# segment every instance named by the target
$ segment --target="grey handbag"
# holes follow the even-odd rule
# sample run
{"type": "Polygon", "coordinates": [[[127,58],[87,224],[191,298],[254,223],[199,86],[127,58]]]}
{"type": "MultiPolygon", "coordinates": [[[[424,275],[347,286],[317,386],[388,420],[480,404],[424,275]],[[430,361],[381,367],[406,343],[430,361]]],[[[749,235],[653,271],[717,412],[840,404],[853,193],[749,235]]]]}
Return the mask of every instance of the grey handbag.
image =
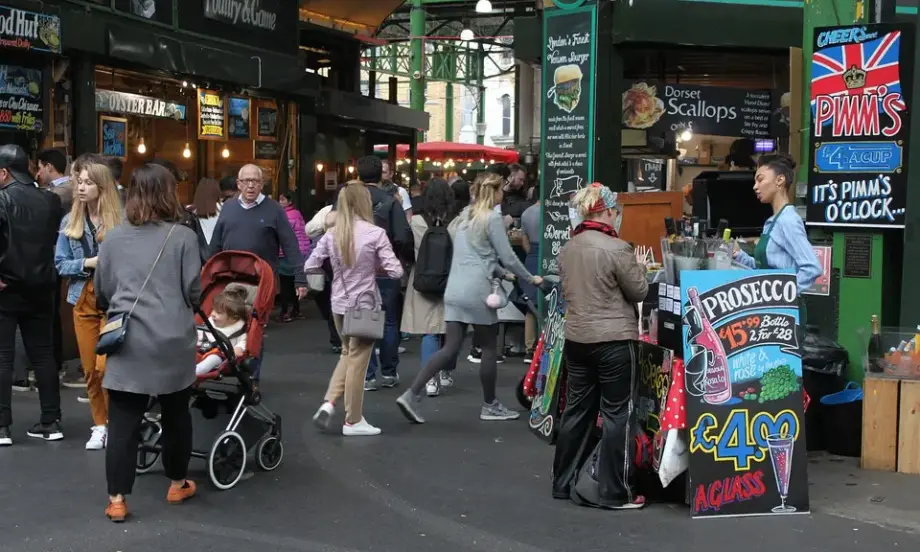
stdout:
{"type": "MultiPolygon", "coordinates": [[[[385,315],[380,302],[377,298],[377,293],[368,291],[356,297],[355,306],[346,310],[343,319],[341,331],[342,336],[346,337],[373,340],[383,339],[385,324],[385,315]],[[360,305],[360,299],[365,295],[373,295],[375,306],[370,310],[361,310],[360,305]]],[[[338,276],[342,282],[343,290],[346,300],[350,300],[345,284],[345,279],[341,276],[341,264],[337,263],[340,267],[338,276]]]]}

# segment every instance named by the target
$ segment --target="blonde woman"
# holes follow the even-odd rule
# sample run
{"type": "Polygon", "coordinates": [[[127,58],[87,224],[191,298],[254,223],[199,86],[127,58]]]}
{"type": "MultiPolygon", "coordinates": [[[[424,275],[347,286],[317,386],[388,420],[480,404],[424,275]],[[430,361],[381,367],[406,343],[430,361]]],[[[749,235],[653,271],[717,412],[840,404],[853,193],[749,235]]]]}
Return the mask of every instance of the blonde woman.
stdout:
{"type": "Polygon", "coordinates": [[[637,385],[635,341],[638,337],[637,303],[643,301],[648,291],[645,267],[638,263],[631,247],[617,236],[620,217],[616,194],[603,185],[596,183],[576,193],[571,203],[583,221],[575,227],[572,238],[560,252],[560,271],[563,295],[567,303],[564,350],[566,365],[566,403],[557,438],[553,470],[553,498],[570,499],[580,504],[609,509],[633,509],[645,506],[645,498],[634,493],[632,477],[634,447],[630,430],[635,421],[634,398],[637,385]],[[578,476],[590,453],[599,410],[603,421],[596,478],[578,476]]]}
{"type": "Polygon", "coordinates": [[[73,174],[74,200],[70,211],[62,220],[55,253],[55,265],[61,277],[68,279],[67,300],[73,307],[73,321],[93,422],[92,432],[85,447],[88,451],[105,449],[107,439],[108,401],[102,386],[105,357],[97,357],[95,350],[101,329],[106,323],[105,313],[98,308],[93,280],[100,245],[107,233],[122,222],[122,207],[116,182],[108,166],[97,156],[85,155],[74,161],[73,174]]]}
{"type": "MultiPolygon", "coordinates": [[[[351,181],[339,192],[337,210],[327,218],[327,230],[304,265],[304,272],[310,274],[323,274],[323,261],[329,258],[333,273],[331,296],[331,310],[335,325],[341,335],[344,314],[352,309],[371,310],[380,305],[381,300],[376,281],[378,269],[392,279],[402,278],[403,267],[396,257],[385,231],[373,224],[373,211],[370,193],[361,181],[351,181]]],[[[381,430],[366,422],[362,413],[365,375],[374,344],[373,340],[343,336],[341,355],[330,381],[324,401],[312,419],[319,429],[326,429],[335,409],[334,404],[344,395],[345,420],[342,431],[344,436],[367,436],[380,434],[381,430]]]]}
{"type": "Polygon", "coordinates": [[[496,399],[498,317],[496,309],[487,304],[486,299],[493,291],[494,279],[514,276],[539,286],[543,279],[529,273],[511,248],[500,213],[494,208],[502,203],[504,182],[501,176],[487,173],[479,176],[474,186],[474,197],[470,206],[462,211],[457,219],[450,274],[444,296],[444,319],[446,326],[445,345],[432,356],[416,377],[411,387],[397,399],[397,403],[405,416],[413,423],[425,423],[420,411],[420,405],[427,382],[436,375],[451,368],[461,348],[468,326],[473,325],[475,343],[482,348],[480,374],[483,396],[479,419],[489,421],[514,420],[520,415],[508,409],[496,399]]]}

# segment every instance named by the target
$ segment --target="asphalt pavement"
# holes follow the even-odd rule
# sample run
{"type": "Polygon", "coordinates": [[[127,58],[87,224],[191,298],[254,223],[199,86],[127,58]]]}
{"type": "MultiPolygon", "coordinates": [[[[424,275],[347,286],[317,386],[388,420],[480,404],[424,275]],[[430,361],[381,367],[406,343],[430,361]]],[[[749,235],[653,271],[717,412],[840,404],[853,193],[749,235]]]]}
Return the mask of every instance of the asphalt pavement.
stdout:
{"type": "MultiPolygon", "coordinates": [[[[76,390],[63,390],[65,440],[53,444],[26,439],[25,431],[39,416],[35,394],[17,393],[14,402],[14,447],[0,450],[0,550],[9,552],[196,551],[350,552],[355,551],[429,552],[462,551],[503,552],[676,551],[735,552],[908,550],[920,548],[920,484],[917,477],[861,472],[849,461],[816,457],[810,464],[813,514],[782,517],[691,520],[687,508],[678,504],[654,504],[642,511],[614,512],[587,509],[550,498],[551,448],[531,435],[523,418],[515,422],[480,422],[478,416],[481,398],[475,365],[463,362],[456,372],[456,386],[441,397],[424,402],[428,425],[410,426],[393,401],[418,369],[418,340],[407,341],[400,368],[404,384],[399,388],[368,393],[364,402],[367,420],[383,429],[382,436],[345,438],[337,431],[319,434],[310,423],[337,358],[329,350],[323,322],[310,320],[269,327],[262,383],[266,404],[284,417],[285,458],[277,472],[257,473],[230,491],[217,491],[208,483],[203,461],[192,459],[190,476],[200,482],[198,498],[178,507],[165,504],[167,483],[160,469],[139,478],[128,503],[133,517],[121,525],[112,524],[102,515],[106,502],[103,453],[83,450],[91,424],[87,405],[78,403],[76,390]]],[[[514,403],[513,386],[527,368],[517,359],[500,366],[499,395],[510,408],[514,403]]],[[[331,427],[340,428],[341,413],[331,427]]]]}

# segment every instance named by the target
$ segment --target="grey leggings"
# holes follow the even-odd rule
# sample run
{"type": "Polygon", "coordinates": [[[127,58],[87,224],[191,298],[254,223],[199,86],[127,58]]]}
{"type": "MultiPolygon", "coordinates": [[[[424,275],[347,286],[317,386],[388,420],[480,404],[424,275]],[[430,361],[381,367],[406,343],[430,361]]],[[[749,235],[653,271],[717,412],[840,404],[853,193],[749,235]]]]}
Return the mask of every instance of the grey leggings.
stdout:
{"type": "MultiPolygon", "coordinates": [[[[421,394],[426,383],[439,372],[449,370],[454,367],[465,337],[468,324],[459,322],[447,322],[445,339],[443,347],[436,353],[429,358],[428,363],[424,366],[416,377],[411,388],[412,392],[417,395],[421,394]]],[[[484,402],[491,405],[496,399],[495,393],[497,374],[497,347],[498,329],[497,325],[473,325],[474,342],[482,349],[480,369],[480,376],[484,402]]]]}

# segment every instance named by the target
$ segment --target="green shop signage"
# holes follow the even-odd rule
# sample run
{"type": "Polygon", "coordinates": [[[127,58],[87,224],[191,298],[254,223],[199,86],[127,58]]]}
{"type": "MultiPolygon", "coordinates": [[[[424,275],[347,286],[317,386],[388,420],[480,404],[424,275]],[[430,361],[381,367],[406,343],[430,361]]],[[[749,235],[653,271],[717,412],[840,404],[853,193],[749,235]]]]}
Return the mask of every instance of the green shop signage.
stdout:
{"type": "Polygon", "coordinates": [[[543,205],[540,273],[545,274],[558,274],[558,252],[571,235],[568,212],[568,201],[573,193],[590,183],[593,175],[595,74],[597,6],[584,0],[554,0],[559,9],[547,9],[544,13],[543,46],[543,98],[541,192],[543,205]]]}

